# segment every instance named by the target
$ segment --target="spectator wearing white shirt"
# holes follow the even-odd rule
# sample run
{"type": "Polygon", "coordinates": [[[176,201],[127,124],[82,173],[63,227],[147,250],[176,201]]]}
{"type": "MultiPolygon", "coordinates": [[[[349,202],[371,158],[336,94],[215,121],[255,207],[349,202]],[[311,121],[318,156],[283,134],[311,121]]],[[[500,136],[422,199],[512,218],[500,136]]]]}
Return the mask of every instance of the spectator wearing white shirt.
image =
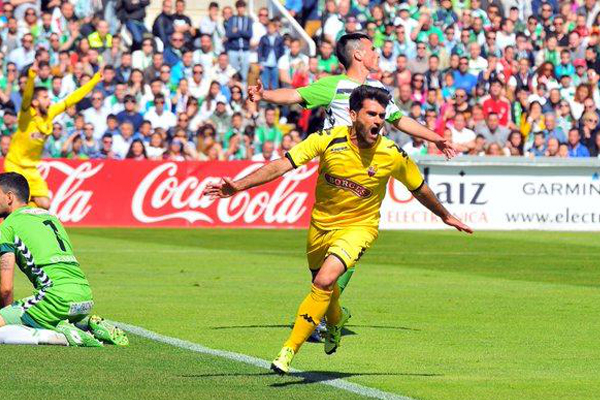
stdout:
{"type": "Polygon", "coordinates": [[[9,54],[8,59],[9,62],[13,62],[16,66],[18,71],[22,71],[25,66],[32,64],[35,60],[35,50],[33,44],[33,36],[29,33],[22,36],[21,42],[22,46],[15,49],[9,54]]]}
{"type": "Polygon", "coordinates": [[[295,38],[291,40],[290,47],[290,51],[288,54],[284,54],[278,61],[278,65],[280,81],[286,86],[291,85],[294,72],[296,71],[301,64],[308,66],[309,64],[309,57],[306,55],[301,53],[301,43],[299,39],[295,38]]]}
{"type": "Polygon", "coordinates": [[[475,140],[476,136],[474,132],[466,127],[466,122],[465,117],[463,113],[457,113],[454,119],[454,125],[449,129],[452,133],[452,141],[455,145],[458,151],[464,153],[468,152],[475,147],[475,140]]]}
{"type": "Polygon", "coordinates": [[[210,72],[210,79],[218,81],[222,85],[227,85],[231,79],[237,72],[234,68],[230,65],[229,60],[227,53],[221,53],[218,57],[216,65],[214,65],[210,72]]]}
{"type": "Polygon", "coordinates": [[[379,65],[381,70],[387,72],[391,73],[396,71],[396,63],[397,55],[394,48],[393,42],[390,40],[386,40],[383,45],[380,51],[380,58],[379,65]]]}
{"type": "Polygon", "coordinates": [[[193,63],[202,65],[205,71],[210,71],[215,64],[218,57],[218,53],[214,50],[213,43],[210,36],[207,34],[203,34],[200,38],[200,48],[193,52],[193,63]]]}
{"type": "Polygon", "coordinates": [[[192,76],[188,80],[188,85],[190,94],[197,99],[203,99],[207,95],[210,83],[208,79],[204,77],[204,69],[202,64],[195,64],[192,70],[192,76]]]}
{"type": "Polygon", "coordinates": [[[471,43],[469,46],[470,57],[469,64],[469,73],[475,76],[475,77],[479,76],[479,73],[485,71],[488,66],[488,61],[481,56],[481,46],[477,43],[471,43]]]}
{"type": "Polygon", "coordinates": [[[266,141],[262,146],[262,152],[254,155],[251,158],[252,161],[258,162],[273,161],[279,159],[279,155],[275,151],[275,147],[274,143],[270,141],[266,141]]]}
{"type": "Polygon", "coordinates": [[[133,52],[132,57],[132,68],[137,69],[144,70],[152,65],[152,57],[154,52],[153,41],[151,38],[145,38],[142,43],[142,48],[133,52]]]}
{"type": "Polygon", "coordinates": [[[175,126],[177,122],[176,116],[170,111],[165,109],[165,96],[159,93],[159,94],[155,96],[154,103],[154,107],[151,107],[144,115],[145,119],[149,121],[154,129],[159,128],[163,129],[166,131],[175,126]]]}
{"type": "Polygon", "coordinates": [[[126,121],[120,124],[120,135],[113,135],[113,139],[112,150],[117,157],[121,159],[125,158],[133,141],[134,132],[134,128],[131,122],[126,121]]]}
{"type": "Polygon", "coordinates": [[[117,83],[115,86],[115,91],[113,95],[106,97],[104,101],[104,105],[109,112],[110,113],[115,115],[124,110],[124,98],[126,94],[127,85],[124,83],[117,83]]]}
{"type": "Polygon", "coordinates": [[[92,107],[85,110],[82,113],[86,122],[92,124],[94,128],[94,139],[100,139],[107,129],[107,116],[111,113],[107,106],[103,105],[104,97],[101,91],[95,90],[91,96],[92,107]]]}

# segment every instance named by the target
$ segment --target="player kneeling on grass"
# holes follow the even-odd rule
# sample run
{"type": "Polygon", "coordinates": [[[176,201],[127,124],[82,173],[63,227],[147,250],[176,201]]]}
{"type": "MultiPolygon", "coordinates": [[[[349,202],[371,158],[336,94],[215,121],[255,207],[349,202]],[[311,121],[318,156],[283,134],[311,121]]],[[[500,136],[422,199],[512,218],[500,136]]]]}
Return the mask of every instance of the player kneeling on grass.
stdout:
{"type": "Polygon", "coordinates": [[[24,176],[13,172],[0,174],[0,218],[5,218],[0,227],[0,307],[0,331],[5,325],[35,328],[11,329],[9,335],[20,335],[20,337],[10,338],[3,337],[3,342],[30,344],[37,344],[39,337],[35,330],[50,330],[64,334],[70,346],[100,347],[105,342],[120,345],[128,345],[128,339],[122,330],[111,325],[98,316],[89,316],[93,306],[92,294],[89,284],[74,255],[72,245],[64,228],[58,219],[46,210],[27,206],[30,198],[29,185],[24,176]],[[35,287],[35,295],[13,303],[13,281],[15,263],[35,287]]]}
{"type": "Polygon", "coordinates": [[[338,279],[348,269],[352,269],[363,254],[377,239],[381,205],[386,193],[386,187],[391,176],[405,185],[422,204],[442,219],[444,223],[461,231],[472,233],[471,229],[449,213],[440,202],[425,182],[416,164],[392,141],[380,135],[385,119],[385,108],[389,101],[389,93],[379,88],[368,86],[360,86],[353,90],[349,100],[352,126],[338,126],[313,134],[289,151],[284,158],[270,163],[241,180],[233,181],[225,177],[221,183],[208,185],[204,193],[212,197],[229,197],[239,192],[271,181],[317,157],[320,161],[316,192],[316,199],[312,212],[311,223],[308,234],[307,253],[308,263],[313,276],[311,291],[300,305],[291,335],[270,367],[277,373],[285,373],[289,371],[292,359],[323,317],[327,320],[327,333],[325,339],[325,353],[333,354],[340,344],[342,328],[350,316],[349,310],[340,307],[338,279]]]}

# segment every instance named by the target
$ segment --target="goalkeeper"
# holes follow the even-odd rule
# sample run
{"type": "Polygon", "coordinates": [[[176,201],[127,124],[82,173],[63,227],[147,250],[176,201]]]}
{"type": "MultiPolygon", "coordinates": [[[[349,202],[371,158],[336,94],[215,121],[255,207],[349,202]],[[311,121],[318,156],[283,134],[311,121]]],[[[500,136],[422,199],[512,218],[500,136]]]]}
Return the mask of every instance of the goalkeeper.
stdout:
{"type": "MultiPolygon", "coordinates": [[[[44,209],[28,206],[30,195],[28,182],[23,175],[12,172],[0,174],[0,217],[5,218],[0,227],[0,308],[0,328],[6,325],[23,326],[43,330],[52,330],[64,334],[70,346],[101,347],[103,342],[124,346],[128,344],[128,339],[122,330],[113,326],[97,316],[91,315],[93,304],[92,293],[88,282],[73,252],[73,248],[65,229],[57,218],[44,209]],[[14,303],[13,283],[15,264],[25,274],[34,287],[34,295],[14,303]]],[[[10,330],[16,334],[35,336],[35,331],[27,328],[20,331],[10,330]]],[[[36,344],[35,338],[20,337],[16,342],[36,344]]]]}

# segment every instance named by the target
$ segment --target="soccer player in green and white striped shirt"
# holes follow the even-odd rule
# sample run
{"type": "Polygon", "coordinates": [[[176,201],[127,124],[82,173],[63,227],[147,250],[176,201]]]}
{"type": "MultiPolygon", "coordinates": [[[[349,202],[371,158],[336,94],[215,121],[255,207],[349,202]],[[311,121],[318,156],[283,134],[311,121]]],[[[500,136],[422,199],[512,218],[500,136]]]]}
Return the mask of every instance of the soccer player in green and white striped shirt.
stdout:
{"type": "MultiPolygon", "coordinates": [[[[324,122],[324,128],[351,124],[349,113],[349,97],[353,89],[361,85],[368,85],[386,89],[381,82],[367,78],[369,74],[378,70],[379,66],[379,55],[376,51],[369,37],[362,33],[351,33],[341,37],[336,46],[336,55],[346,70],[346,74],[325,77],[306,87],[295,89],[285,88],[274,90],[264,90],[260,80],[257,86],[248,87],[248,93],[251,100],[256,102],[261,100],[280,105],[300,104],[304,107],[310,109],[322,106],[326,108],[326,118],[324,122]]],[[[404,116],[394,102],[390,94],[390,100],[386,110],[386,121],[398,129],[410,135],[434,143],[449,159],[455,155],[455,150],[451,142],[445,139],[408,116],[404,116]]]]}

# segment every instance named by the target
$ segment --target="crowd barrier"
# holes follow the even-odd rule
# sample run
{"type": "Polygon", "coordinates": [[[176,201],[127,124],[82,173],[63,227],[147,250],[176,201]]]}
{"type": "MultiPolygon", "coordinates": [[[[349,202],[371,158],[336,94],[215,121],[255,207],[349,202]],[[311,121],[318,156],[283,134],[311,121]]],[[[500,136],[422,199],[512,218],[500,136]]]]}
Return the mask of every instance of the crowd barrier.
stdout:
{"type": "MultiPolygon", "coordinates": [[[[313,163],[291,172],[279,180],[226,199],[211,200],[200,195],[209,182],[218,181],[224,176],[239,178],[259,168],[263,164],[242,161],[232,162],[187,162],[115,160],[76,161],[72,160],[45,160],[39,168],[48,181],[52,197],[51,210],[66,224],[72,226],[156,227],[207,227],[304,228],[308,226],[319,164],[313,163]]],[[[456,215],[476,229],[504,230],[527,229],[550,230],[600,230],[600,159],[562,160],[463,157],[448,161],[433,157],[420,157],[417,161],[429,185],[447,207],[456,215]]],[[[443,229],[445,225],[427,210],[399,183],[391,180],[381,212],[381,229],[443,229]]]]}

